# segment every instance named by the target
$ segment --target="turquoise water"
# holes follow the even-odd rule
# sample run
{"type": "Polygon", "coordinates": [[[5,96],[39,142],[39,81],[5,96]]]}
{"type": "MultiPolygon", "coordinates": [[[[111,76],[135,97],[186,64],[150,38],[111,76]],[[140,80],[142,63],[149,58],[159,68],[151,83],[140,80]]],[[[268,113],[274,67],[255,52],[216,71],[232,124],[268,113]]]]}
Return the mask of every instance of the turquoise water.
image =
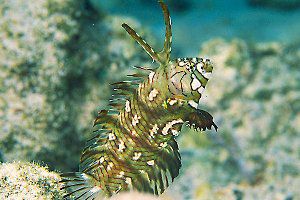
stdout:
{"type": "MultiPolygon", "coordinates": [[[[233,0],[229,1],[223,0],[186,0],[184,5],[170,6],[171,17],[173,21],[174,43],[175,48],[173,53],[178,53],[182,56],[192,56],[197,54],[200,44],[205,41],[213,38],[220,37],[229,39],[234,38],[240,38],[250,42],[260,42],[279,41],[285,43],[293,43],[300,40],[300,9],[296,8],[291,10],[283,10],[266,7],[252,6],[245,0],[233,0]]],[[[114,0],[110,1],[106,1],[94,0],[94,5],[100,7],[102,11],[112,14],[128,16],[135,18],[144,26],[150,29],[155,36],[163,41],[164,27],[161,11],[156,1],[135,1],[131,0],[123,1],[114,0]]]]}

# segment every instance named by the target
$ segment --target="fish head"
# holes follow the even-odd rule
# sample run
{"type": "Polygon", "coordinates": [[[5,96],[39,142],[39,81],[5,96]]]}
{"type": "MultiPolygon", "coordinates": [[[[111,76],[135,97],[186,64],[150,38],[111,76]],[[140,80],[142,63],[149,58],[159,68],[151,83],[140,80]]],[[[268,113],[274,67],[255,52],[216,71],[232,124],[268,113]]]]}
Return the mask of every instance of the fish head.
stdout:
{"type": "Polygon", "coordinates": [[[200,98],[212,73],[213,69],[213,65],[210,59],[198,58],[179,58],[173,61],[172,60],[172,65],[171,69],[169,73],[170,80],[168,85],[171,93],[175,95],[182,95],[184,99],[190,101],[190,100],[198,102],[200,98]]]}

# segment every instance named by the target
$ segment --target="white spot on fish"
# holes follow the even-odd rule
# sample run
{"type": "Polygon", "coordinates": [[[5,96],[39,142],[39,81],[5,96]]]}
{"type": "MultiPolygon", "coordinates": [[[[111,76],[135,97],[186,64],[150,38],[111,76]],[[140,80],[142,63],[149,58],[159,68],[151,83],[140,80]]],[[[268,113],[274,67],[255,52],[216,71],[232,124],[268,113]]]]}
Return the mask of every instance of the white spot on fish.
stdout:
{"type": "Polygon", "coordinates": [[[150,92],[148,99],[151,101],[155,100],[154,99],[157,95],[159,93],[158,90],[154,89],[150,92]]]}
{"type": "Polygon", "coordinates": [[[160,143],[160,147],[164,148],[167,147],[167,142],[162,142],[164,143],[160,143]]]}
{"type": "Polygon", "coordinates": [[[152,137],[154,137],[154,134],[157,134],[157,132],[159,129],[157,124],[156,123],[150,131],[151,138],[152,137]]]}
{"type": "Polygon", "coordinates": [[[196,109],[198,108],[198,105],[195,101],[191,100],[188,102],[189,105],[196,109]]]}
{"type": "Polygon", "coordinates": [[[202,94],[204,92],[205,88],[203,87],[201,87],[198,89],[198,93],[202,94]]]}
{"type": "Polygon", "coordinates": [[[116,138],[116,137],[113,133],[109,133],[108,138],[110,140],[115,140],[116,138]]]}
{"type": "Polygon", "coordinates": [[[197,90],[200,86],[201,88],[201,82],[195,77],[194,77],[191,84],[192,90],[197,90]]]}
{"type": "Polygon", "coordinates": [[[171,129],[171,131],[174,136],[178,136],[179,135],[179,131],[175,130],[176,129],[171,129]]]}
{"type": "Polygon", "coordinates": [[[149,160],[151,161],[147,161],[147,163],[149,166],[153,166],[154,164],[154,160],[149,160]]]}
{"type": "Polygon", "coordinates": [[[102,156],[99,161],[101,165],[103,163],[105,159],[104,158],[103,156],[102,156]]]}
{"type": "Polygon", "coordinates": [[[138,95],[140,96],[141,95],[141,91],[143,87],[143,84],[139,84],[138,91],[138,95]]]}
{"type": "Polygon", "coordinates": [[[186,64],[185,63],[184,61],[180,61],[179,64],[180,67],[182,67],[186,64]]]}
{"type": "Polygon", "coordinates": [[[135,161],[137,160],[141,157],[142,153],[140,152],[134,152],[134,155],[132,159],[135,161]]]}
{"type": "Polygon", "coordinates": [[[178,100],[176,99],[168,99],[167,102],[171,105],[175,105],[173,104],[177,103],[178,100]]]}
{"type": "Polygon", "coordinates": [[[139,123],[139,119],[142,118],[136,115],[134,115],[134,117],[132,119],[132,125],[135,126],[139,123]]]}
{"type": "Polygon", "coordinates": [[[124,171],[120,171],[120,173],[116,176],[119,178],[120,178],[124,177],[125,173],[124,171]]]}
{"type": "Polygon", "coordinates": [[[178,120],[174,120],[172,121],[167,123],[163,129],[162,132],[163,135],[167,135],[170,128],[172,128],[172,126],[179,123],[183,123],[183,120],[181,119],[176,119],[178,120]]]}
{"type": "Polygon", "coordinates": [[[110,162],[107,167],[107,171],[110,171],[114,165],[112,162],[110,162]]]}
{"type": "Polygon", "coordinates": [[[127,177],[126,176],[125,182],[129,185],[133,184],[132,183],[132,182],[131,178],[127,177]]]}
{"type": "Polygon", "coordinates": [[[155,74],[155,72],[151,72],[149,75],[149,82],[152,83],[153,83],[153,79],[155,74]]]}
{"type": "Polygon", "coordinates": [[[125,105],[125,110],[127,113],[131,111],[130,104],[130,103],[127,99],[125,105]]]}
{"type": "Polygon", "coordinates": [[[203,70],[203,66],[205,65],[201,62],[197,64],[196,67],[198,72],[202,72],[203,70]]]}
{"type": "Polygon", "coordinates": [[[125,146],[123,141],[121,139],[120,142],[118,146],[118,151],[123,152],[126,147],[125,146]]]}

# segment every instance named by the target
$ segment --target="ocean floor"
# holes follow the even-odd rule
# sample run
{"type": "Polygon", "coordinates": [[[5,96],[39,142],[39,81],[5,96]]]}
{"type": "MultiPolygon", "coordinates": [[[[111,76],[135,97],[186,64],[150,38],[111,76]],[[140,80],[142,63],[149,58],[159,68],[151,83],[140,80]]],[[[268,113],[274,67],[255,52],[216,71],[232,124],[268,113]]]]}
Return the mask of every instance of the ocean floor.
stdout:
{"type": "MultiPolygon", "coordinates": [[[[201,43],[210,39],[218,37],[227,39],[240,38],[250,42],[263,42],[276,41],[286,43],[293,43],[300,40],[300,9],[286,10],[282,10],[263,7],[255,7],[248,4],[246,0],[233,0],[229,1],[221,0],[184,0],[185,4],[172,6],[170,8],[171,15],[173,23],[174,45],[173,53],[183,56],[196,56],[201,43]]],[[[92,0],[96,6],[101,7],[102,11],[113,14],[129,16],[137,19],[145,27],[149,28],[153,34],[163,42],[164,25],[161,11],[157,1],[139,1],[129,0],[123,1],[115,0],[109,1],[92,0]]],[[[170,1],[171,4],[175,1],[170,1]]]]}

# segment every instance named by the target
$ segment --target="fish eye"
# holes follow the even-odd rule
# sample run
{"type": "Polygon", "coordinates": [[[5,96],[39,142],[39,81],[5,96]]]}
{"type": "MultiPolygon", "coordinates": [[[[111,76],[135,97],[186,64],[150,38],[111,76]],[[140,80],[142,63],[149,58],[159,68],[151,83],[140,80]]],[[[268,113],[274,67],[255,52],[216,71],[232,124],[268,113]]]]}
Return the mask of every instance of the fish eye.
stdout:
{"type": "Polygon", "coordinates": [[[204,65],[201,61],[200,63],[197,63],[196,68],[200,73],[203,69],[204,65]]]}

